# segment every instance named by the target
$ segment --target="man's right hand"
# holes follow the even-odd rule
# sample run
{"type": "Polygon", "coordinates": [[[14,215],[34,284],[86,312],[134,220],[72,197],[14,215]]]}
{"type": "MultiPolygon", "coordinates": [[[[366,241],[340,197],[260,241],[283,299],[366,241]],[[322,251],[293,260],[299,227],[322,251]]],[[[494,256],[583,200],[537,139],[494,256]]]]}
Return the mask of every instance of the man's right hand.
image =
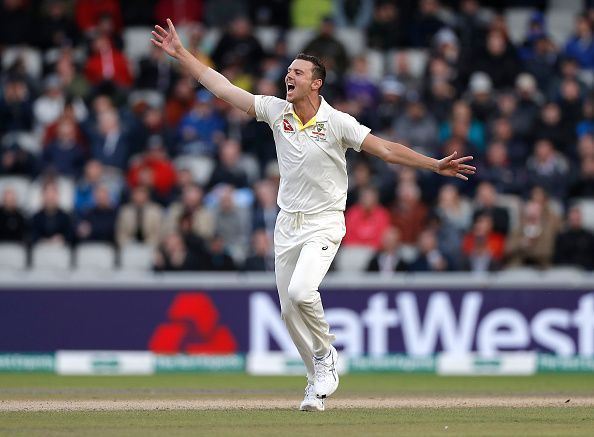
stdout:
{"type": "Polygon", "coordinates": [[[155,46],[159,47],[172,57],[177,58],[182,54],[184,48],[171,20],[167,18],[168,31],[158,25],[154,26],[156,31],[151,31],[154,38],[150,40],[155,46]]]}

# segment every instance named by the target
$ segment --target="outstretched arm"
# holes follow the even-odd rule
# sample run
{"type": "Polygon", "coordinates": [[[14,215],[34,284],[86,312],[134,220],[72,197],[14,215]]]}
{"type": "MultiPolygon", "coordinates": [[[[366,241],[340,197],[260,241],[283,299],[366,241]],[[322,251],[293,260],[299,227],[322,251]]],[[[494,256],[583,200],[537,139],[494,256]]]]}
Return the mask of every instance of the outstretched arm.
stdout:
{"type": "Polygon", "coordinates": [[[167,19],[168,31],[158,25],[155,26],[155,31],[152,31],[153,39],[150,40],[154,45],[162,49],[168,54],[178,60],[183,68],[190,72],[190,74],[211,92],[218,97],[249,114],[255,117],[255,111],[254,107],[255,99],[254,95],[232,84],[224,76],[205,65],[193,56],[183,45],[171,20],[167,19]]]}
{"type": "Polygon", "coordinates": [[[428,169],[442,175],[456,177],[464,180],[468,180],[467,174],[475,174],[476,168],[463,163],[473,160],[473,156],[466,156],[456,159],[457,151],[441,160],[434,159],[419,153],[401,144],[385,140],[368,133],[362,144],[362,149],[390,163],[401,164],[417,168],[428,169]]]}

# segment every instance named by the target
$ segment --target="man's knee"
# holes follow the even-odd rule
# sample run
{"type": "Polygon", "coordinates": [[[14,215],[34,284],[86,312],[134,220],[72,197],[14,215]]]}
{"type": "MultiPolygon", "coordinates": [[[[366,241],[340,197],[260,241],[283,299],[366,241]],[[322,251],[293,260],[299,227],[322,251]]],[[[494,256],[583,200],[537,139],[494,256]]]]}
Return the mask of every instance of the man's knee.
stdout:
{"type": "Polygon", "coordinates": [[[304,303],[312,300],[316,291],[311,289],[311,285],[306,284],[305,281],[293,279],[289,285],[288,290],[288,294],[291,301],[297,307],[304,303]]]}

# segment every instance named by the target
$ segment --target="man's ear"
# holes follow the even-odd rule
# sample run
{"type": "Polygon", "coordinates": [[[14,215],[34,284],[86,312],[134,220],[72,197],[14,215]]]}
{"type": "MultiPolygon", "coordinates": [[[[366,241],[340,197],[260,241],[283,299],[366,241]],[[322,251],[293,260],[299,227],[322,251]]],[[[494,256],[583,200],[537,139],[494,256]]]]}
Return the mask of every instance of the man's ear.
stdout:
{"type": "Polygon", "coordinates": [[[322,84],[323,83],[321,79],[317,79],[313,81],[311,87],[312,90],[318,90],[321,88],[322,84]]]}

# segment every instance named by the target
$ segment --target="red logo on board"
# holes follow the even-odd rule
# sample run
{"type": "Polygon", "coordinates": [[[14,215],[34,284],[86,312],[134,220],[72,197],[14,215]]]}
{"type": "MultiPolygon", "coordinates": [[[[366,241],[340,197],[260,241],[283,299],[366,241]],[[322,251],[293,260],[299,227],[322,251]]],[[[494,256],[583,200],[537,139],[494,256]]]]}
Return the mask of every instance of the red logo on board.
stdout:
{"type": "Polygon", "coordinates": [[[294,132],[294,128],[292,127],[290,123],[287,119],[283,119],[283,130],[286,132],[294,132]]]}
{"type": "Polygon", "coordinates": [[[237,351],[237,343],[230,330],[227,326],[219,325],[219,313],[209,296],[203,293],[186,292],[177,295],[168,310],[168,321],[157,326],[149,342],[149,350],[158,353],[177,353],[184,352],[194,354],[206,353],[211,354],[229,354],[237,351]]]}

